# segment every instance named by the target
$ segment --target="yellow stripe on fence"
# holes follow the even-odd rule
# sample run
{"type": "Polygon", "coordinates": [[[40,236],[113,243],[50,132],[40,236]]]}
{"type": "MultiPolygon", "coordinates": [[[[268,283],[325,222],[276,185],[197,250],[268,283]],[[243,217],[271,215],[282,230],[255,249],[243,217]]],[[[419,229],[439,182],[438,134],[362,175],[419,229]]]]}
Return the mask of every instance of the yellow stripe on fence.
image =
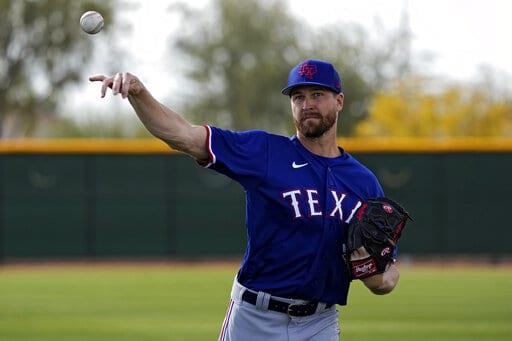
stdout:
{"type": "MultiPolygon", "coordinates": [[[[128,154],[144,154],[177,153],[161,141],[156,139],[90,139],[12,139],[0,140],[0,154],[37,154],[41,153],[56,154],[86,154],[105,153],[128,154]]],[[[350,152],[373,153],[399,152],[406,153],[436,153],[459,152],[512,152],[512,139],[494,138],[468,138],[446,139],[404,138],[340,138],[337,143],[350,152]]]]}
{"type": "Polygon", "coordinates": [[[175,152],[162,141],[155,139],[92,139],[17,139],[0,141],[0,153],[10,153],[27,154],[48,153],[53,154],[68,153],[77,154],[112,153],[135,154],[171,153],[175,152]]]}
{"type": "Polygon", "coordinates": [[[512,139],[496,138],[457,138],[443,139],[421,138],[339,138],[338,143],[350,152],[395,152],[418,153],[436,153],[459,152],[512,152],[512,139]]]}

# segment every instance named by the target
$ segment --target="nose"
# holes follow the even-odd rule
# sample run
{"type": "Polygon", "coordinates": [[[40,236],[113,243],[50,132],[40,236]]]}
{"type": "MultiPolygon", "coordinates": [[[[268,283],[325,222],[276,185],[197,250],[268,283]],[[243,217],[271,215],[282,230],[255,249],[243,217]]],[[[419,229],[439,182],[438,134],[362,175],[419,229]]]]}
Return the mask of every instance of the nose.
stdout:
{"type": "Polygon", "coordinates": [[[306,96],[303,101],[302,106],[302,110],[306,111],[307,110],[312,108],[312,100],[310,99],[306,96]]]}

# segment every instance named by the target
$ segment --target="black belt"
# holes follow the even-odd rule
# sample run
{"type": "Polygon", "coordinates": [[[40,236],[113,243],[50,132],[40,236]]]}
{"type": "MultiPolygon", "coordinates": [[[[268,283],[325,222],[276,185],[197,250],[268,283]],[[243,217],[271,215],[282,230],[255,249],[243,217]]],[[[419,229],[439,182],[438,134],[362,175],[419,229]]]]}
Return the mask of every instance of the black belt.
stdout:
{"type": "MultiPolygon", "coordinates": [[[[286,314],[290,316],[299,317],[308,316],[316,313],[319,302],[313,302],[302,304],[292,304],[280,301],[270,298],[268,305],[268,310],[279,312],[286,314]]],[[[256,305],[257,297],[257,293],[252,292],[248,290],[245,290],[242,296],[242,300],[251,304],[256,305]]],[[[325,309],[332,307],[332,304],[326,305],[325,309]]]]}

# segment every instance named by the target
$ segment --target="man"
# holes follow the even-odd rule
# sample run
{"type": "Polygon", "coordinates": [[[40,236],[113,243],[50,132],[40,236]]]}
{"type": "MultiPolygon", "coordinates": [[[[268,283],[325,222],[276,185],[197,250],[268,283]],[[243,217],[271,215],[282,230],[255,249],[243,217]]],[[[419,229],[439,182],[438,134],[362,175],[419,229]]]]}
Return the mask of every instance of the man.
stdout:
{"type": "MultiPolygon", "coordinates": [[[[290,138],[261,131],[233,132],[209,126],[191,125],[181,116],[158,102],[135,76],[128,73],[119,73],[112,77],[94,76],[89,80],[102,82],[101,96],[105,96],[107,88],[111,87],[114,93],[128,99],[146,128],[173,148],[191,155],[202,165],[228,176],[241,184],[246,192],[248,243],[241,267],[234,281],[229,308],[220,335],[220,340],[339,340],[338,312],[334,305],[346,305],[350,278],[343,256],[347,235],[347,226],[362,203],[370,198],[383,196],[382,188],[372,173],[336,144],[336,128],[338,116],[343,107],[344,97],[339,74],[330,63],[317,60],[306,60],[294,67],[289,74],[288,83],[281,93],[289,96],[297,134],[290,138]]],[[[399,272],[393,263],[385,272],[363,279],[364,284],[375,294],[389,293],[398,282],[399,272]]],[[[366,251],[362,248],[350,255],[352,259],[367,257],[366,251]]]]}

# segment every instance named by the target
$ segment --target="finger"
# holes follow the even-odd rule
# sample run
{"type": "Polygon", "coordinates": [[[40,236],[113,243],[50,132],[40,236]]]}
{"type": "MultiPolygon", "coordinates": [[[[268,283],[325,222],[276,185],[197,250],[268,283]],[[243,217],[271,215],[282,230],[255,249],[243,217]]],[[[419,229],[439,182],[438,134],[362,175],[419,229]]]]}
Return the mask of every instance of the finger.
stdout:
{"type": "Polygon", "coordinates": [[[107,78],[106,76],[102,75],[94,75],[89,77],[89,81],[93,82],[96,81],[102,81],[107,78]]]}
{"type": "Polygon", "coordinates": [[[114,76],[112,88],[114,96],[115,95],[116,95],[120,92],[122,80],[122,74],[120,73],[116,73],[116,75],[114,76]]]}
{"type": "Polygon", "coordinates": [[[104,98],[106,94],[107,88],[112,86],[113,80],[111,77],[109,78],[105,78],[103,81],[102,87],[101,90],[101,97],[104,98]]]}
{"type": "Polygon", "coordinates": [[[121,94],[122,98],[126,98],[127,97],[129,93],[130,83],[130,78],[128,74],[127,73],[123,73],[122,76],[122,85],[121,94]]]}

